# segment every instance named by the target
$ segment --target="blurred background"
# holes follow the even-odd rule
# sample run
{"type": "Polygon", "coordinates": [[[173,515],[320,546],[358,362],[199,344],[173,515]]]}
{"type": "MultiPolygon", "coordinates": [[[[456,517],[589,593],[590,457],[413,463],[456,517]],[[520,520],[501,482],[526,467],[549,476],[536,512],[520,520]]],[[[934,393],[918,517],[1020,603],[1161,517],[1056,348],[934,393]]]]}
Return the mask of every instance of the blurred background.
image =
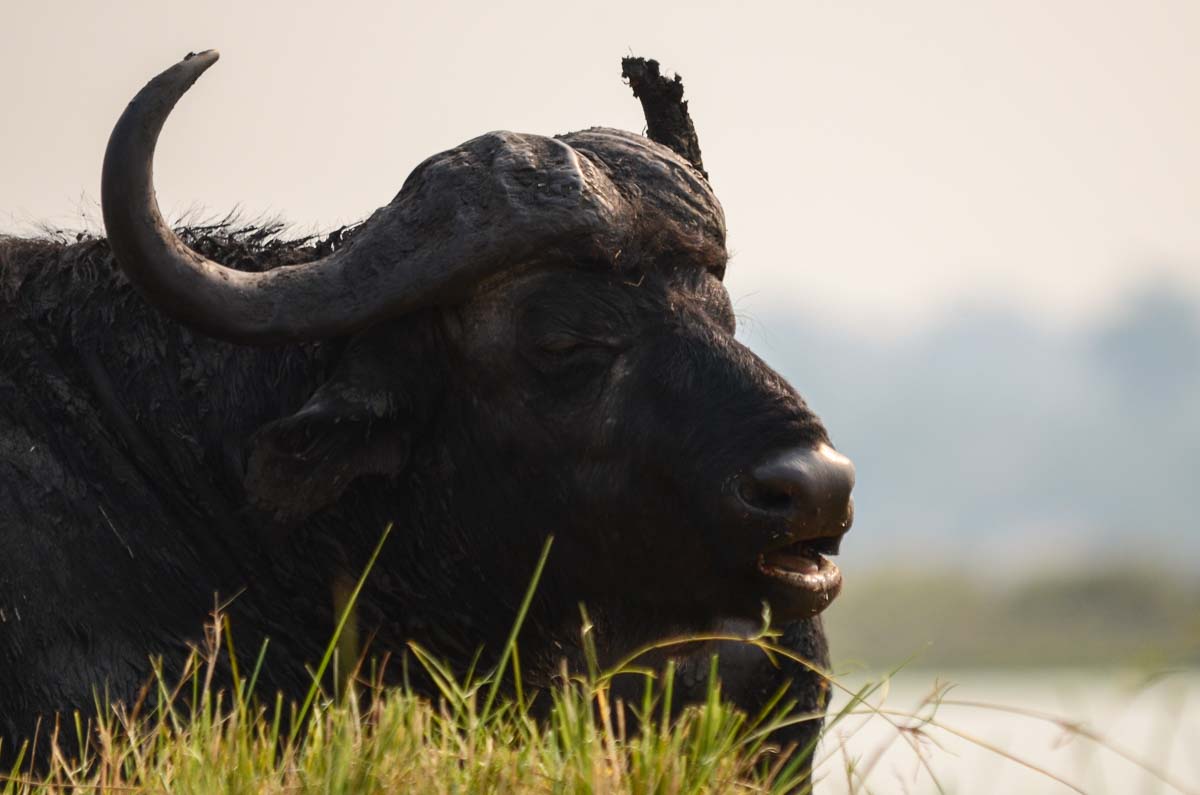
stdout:
{"type": "MultiPolygon", "coordinates": [[[[355,222],[389,200],[419,160],[487,130],[501,128],[548,134],[597,125],[642,130],[640,107],[620,80],[621,55],[653,56],[683,75],[708,169],[726,209],[734,258],[727,279],[745,340],[801,389],[858,468],[857,521],[843,548],[844,594],[827,613],[838,669],[849,677],[869,677],[901,665],[912,693],[947,675],[972,693],[1080,711],[1185,782],[1200,782],[1200,764],[1170,749],[1200,747],[1200,519],[1200,3],[1126,0],[841,2],[520,4],[71,2],[10,0],[0,12],[0,232],[98,228],[98,177],[106,135],[126,101],[148,78],[190,50],[221,48],[224,58],[183,101],[165,131],[156,165],[160,202],[170,217],[241,209],[247,217],[282,217],[301,234],[355,222]]],[[[1096,792],[1120,779],[1072,757],[1065,771],[1097,778],[1096,792]]],[[[942,762],[947,770],[980,770],[958,755],[942,762]]]]}

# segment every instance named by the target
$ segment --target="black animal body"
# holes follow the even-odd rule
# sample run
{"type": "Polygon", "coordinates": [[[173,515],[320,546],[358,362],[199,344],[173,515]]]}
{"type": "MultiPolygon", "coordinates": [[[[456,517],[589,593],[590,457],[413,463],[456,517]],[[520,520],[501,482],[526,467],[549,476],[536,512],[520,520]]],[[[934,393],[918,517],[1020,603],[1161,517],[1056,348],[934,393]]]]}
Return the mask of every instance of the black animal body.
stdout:
{"type": "MultiPolygon", "coordinates": [[[[149,174],[154,144],[167,113],[216,54],[203,52],[172,67],[144,88],[117,123],[106,157],[102,201],[108,237],[72,243],[0,239],[0,730],[10,741],[29,735],[39,717],[91,706],[95,687],[128,701],[150,675],[150,654],[178,663],[200,636],[215,595],[227,600],[238,647],[253,650],[270,637],[264,684],[296,696],[333,631],[333,583],[359,574],[386,524],[395,524],[356,609],[360,633],[375,654],[400,653],[411,638],[463,668],[481,646],[485,663],[500,650],[547,534],[555,544],[520,640],[523,670],[533,683],[549,684],[564,658],[579,663],[579,604],[587,605],[607,660],[663,635],[754,625],[767,601],[788,645],[822,668],[828,662],[818,613],[837,594],[841,576],[827,558],[851,523],[853,471],[794,388],[734,338],[734,317],[722,279],[726,262],[724,218],[703,174],[680,154],[638,135],[603,128],[552,138],[492,132],[420,164],[394,200],[353,233],[310,245],[221,228],[171,231],[158,214],[149,174]]],[[[820,710],[827,690],[821,677],[793,663],[776,666],[756,651],[729,647],[723,665],[726,694],[751,711],[785,683],[803,709],[820,710]]],[[[708,648],[683,661],[685,687],[702,688],[708,648]]],[[[788,738],[804,741],[817,727],[809,722],[788,738]]]]}

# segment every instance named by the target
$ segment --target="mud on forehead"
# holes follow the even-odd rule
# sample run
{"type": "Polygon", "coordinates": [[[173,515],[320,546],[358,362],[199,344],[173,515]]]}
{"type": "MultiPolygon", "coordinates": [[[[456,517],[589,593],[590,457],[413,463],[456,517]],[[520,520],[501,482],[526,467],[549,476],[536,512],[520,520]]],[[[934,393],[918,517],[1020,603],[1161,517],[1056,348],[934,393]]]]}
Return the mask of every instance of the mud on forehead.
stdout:
{"type": "Polygon", "coordinates": [[[707,238],[720,248],[724,248],[726,237],[725,217],[720,203],[707,180],[692,164],[671,149],[641,135],[611,128],[592,128],[558,137],[606,173],[616,188],[626,200],[640,204],[645,216],[658,216],[696,236],[707,238]]]}

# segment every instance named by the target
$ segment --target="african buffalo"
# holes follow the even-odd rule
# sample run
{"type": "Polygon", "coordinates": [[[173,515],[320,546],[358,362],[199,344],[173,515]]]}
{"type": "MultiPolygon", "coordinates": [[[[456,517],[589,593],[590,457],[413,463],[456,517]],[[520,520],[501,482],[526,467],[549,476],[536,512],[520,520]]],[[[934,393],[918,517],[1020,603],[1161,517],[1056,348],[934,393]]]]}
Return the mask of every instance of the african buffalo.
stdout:
{"type": "MultiPolygon", "coordinates": [[[[549,683],[562,662],[581,663],[579,604],[587,605],[606,660],[664,635],[756,624],[767,601],[789,645],[822,667],[827,653],[818,614],[840,590],[840,573],[826,558],[851,524],[853,471],[794,388],[734,338],[735,316],[722,280],[727,260],[723,211],[698,164],[642,135],[600,128],[553,137],[492,131],[417,165],[394,200],[353,233],[313,247],[193,230],[176,235],[158,213],[151,176],[155,140],[174,104],[218,55],[190,55],[155,78],[131,101],[111,135],[103,167],[102,202],[107,241],[0,240],[0,730],[11,739],[29,735],[37,717],[90,706],[98,682],[116,699],[130,699],[150,674],[149,654],[177,661],[198,638],[216,594],[227,599],[237,645],[252,650],[271,637],[262,681],[292,696],[304,691],[336,618],[330,593],[340,578],[357,576],[387,523],[395,524],[357,607],[360,632],[377,654],[400,653],[412,638],[463,669],[481,646],[485,664],[501,647],[547,534],[556,540],[520,642],[524,673],[532,683],[549,683]]],[[[797,664],[776,667],[759,653],[729,648],[723,671],[727,695],[751,710],[787,681],[802,709],[822,709],[827,687],[797,664]]],[[[701,687],[698,661],[684,659],[684,686],[701,687]]]]}

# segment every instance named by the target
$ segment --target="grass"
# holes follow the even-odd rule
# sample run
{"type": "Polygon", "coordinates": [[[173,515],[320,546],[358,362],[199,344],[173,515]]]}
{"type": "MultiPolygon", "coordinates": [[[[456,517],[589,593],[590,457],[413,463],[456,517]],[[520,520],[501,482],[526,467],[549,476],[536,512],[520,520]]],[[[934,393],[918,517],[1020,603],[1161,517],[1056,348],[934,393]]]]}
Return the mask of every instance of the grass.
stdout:
{"type": "Polygon", "coordinates": [[[634,738],[596,718],[597,693],[575,683],[556,694],[549,719],[540,723],[503,702],[485,718],[478,689],[469,688],[460,699],[443,699],[438,705],[402,692],[378,690],[361,709],[353,698],[337,703],[319,698],[294,741],[283,728],[293,715],[279,702],[267,709],[202,690],[195,708],[165,709],[146,720],[131,720],[119,714],[102,719],[80,761],[70,762],[56,754],[50,770],[38,778],[15,771],[7,782],[6,792],[323,792],[699,792],[731,790],[742,784],[769,791],[787,791],[789,780],[776,755],[765,750],[762,742],[749,739],[744,718],[713,700],[674,721],[654,722],[634,738]]]}
{"type": "MultiPolygon", "coordinates": [[[[377,671],[339,674],[339,638],[352,625],[353,603],[366,573],[349,596],[336,632],[314,673],[311,691],[297,704],[255,695],[265,647],[250,665],[240,664],[230,647],[228,620],[215,611],[203,646],[192,653],[181,681],[167,682],[160,668],[138,705],[99,707],[90,722],[77,714],[42,735],[50,750],[48,763],[34,764],[38,749],[27,743],[0,784],[3,794],[122,792],[269,793],[469,793],[480,792],[611,793],[808,792],[802,764],[817,749],[774,746],[770,732],[787,722],[812,720],[778,698],[756,715],[746,715],[723,702],[714,676],[705,701],[672,713],[672,667],[658,677],[637,667],[643,653],[675,644],[717,637],[667,640],[633,654],[607,671],[598,665],[586,612],[581,636],[588,663],[586,672],[564,672],[556,689],[535,693],[522,691],[516,636],[537,582],[536,574],[513,627],[506,653],[494,670],[457,679],[429,652],[415,645],[409,649],[438,687],[439,698],[425,699],[404,688],[384,688],[377,671]],[[625,705],[613,702],[609,685],[616,674],[640,671],[646,675],[642,700],[628,709],[638,728],[626,720],[625,705]],[[231,679],[223,689],[216,673],[222,660],[230,662],[231,679]]],[[[959,738],[1013,765],[1026,766],[1067,791],[1085,791],[1070,781],[956,727],[940,713],[947,704],[993,710],[1005,707],[949,700],[945,687],[936,687],[914,710],[896,710],[887,705],[889,674],[851,692],[831,677],[845,704],[827,719],[827,740],[814,758],[819,790],[836,781],[852,792],[896,792],[893,780],[881,777],[877,766],[883,752],[851,755],[831,738],[856,721],[881,722],[891,730],[890,741],[908,745],[934,791],[947,792],[929,760],[938,733],[959,738]]],[[[1138,767],[1150,781],[1176,792],[1197,792],[1082,725],[1040,712],[1023,715],[1030,722],[1048,722],[1138,767]]],[[[774,655],[793,656],[775,646],[767,615],[762,633],[741,640],[774,655]]],[[[549,552],[549,541],[537,566],[539,574],[549,552]]]]}

